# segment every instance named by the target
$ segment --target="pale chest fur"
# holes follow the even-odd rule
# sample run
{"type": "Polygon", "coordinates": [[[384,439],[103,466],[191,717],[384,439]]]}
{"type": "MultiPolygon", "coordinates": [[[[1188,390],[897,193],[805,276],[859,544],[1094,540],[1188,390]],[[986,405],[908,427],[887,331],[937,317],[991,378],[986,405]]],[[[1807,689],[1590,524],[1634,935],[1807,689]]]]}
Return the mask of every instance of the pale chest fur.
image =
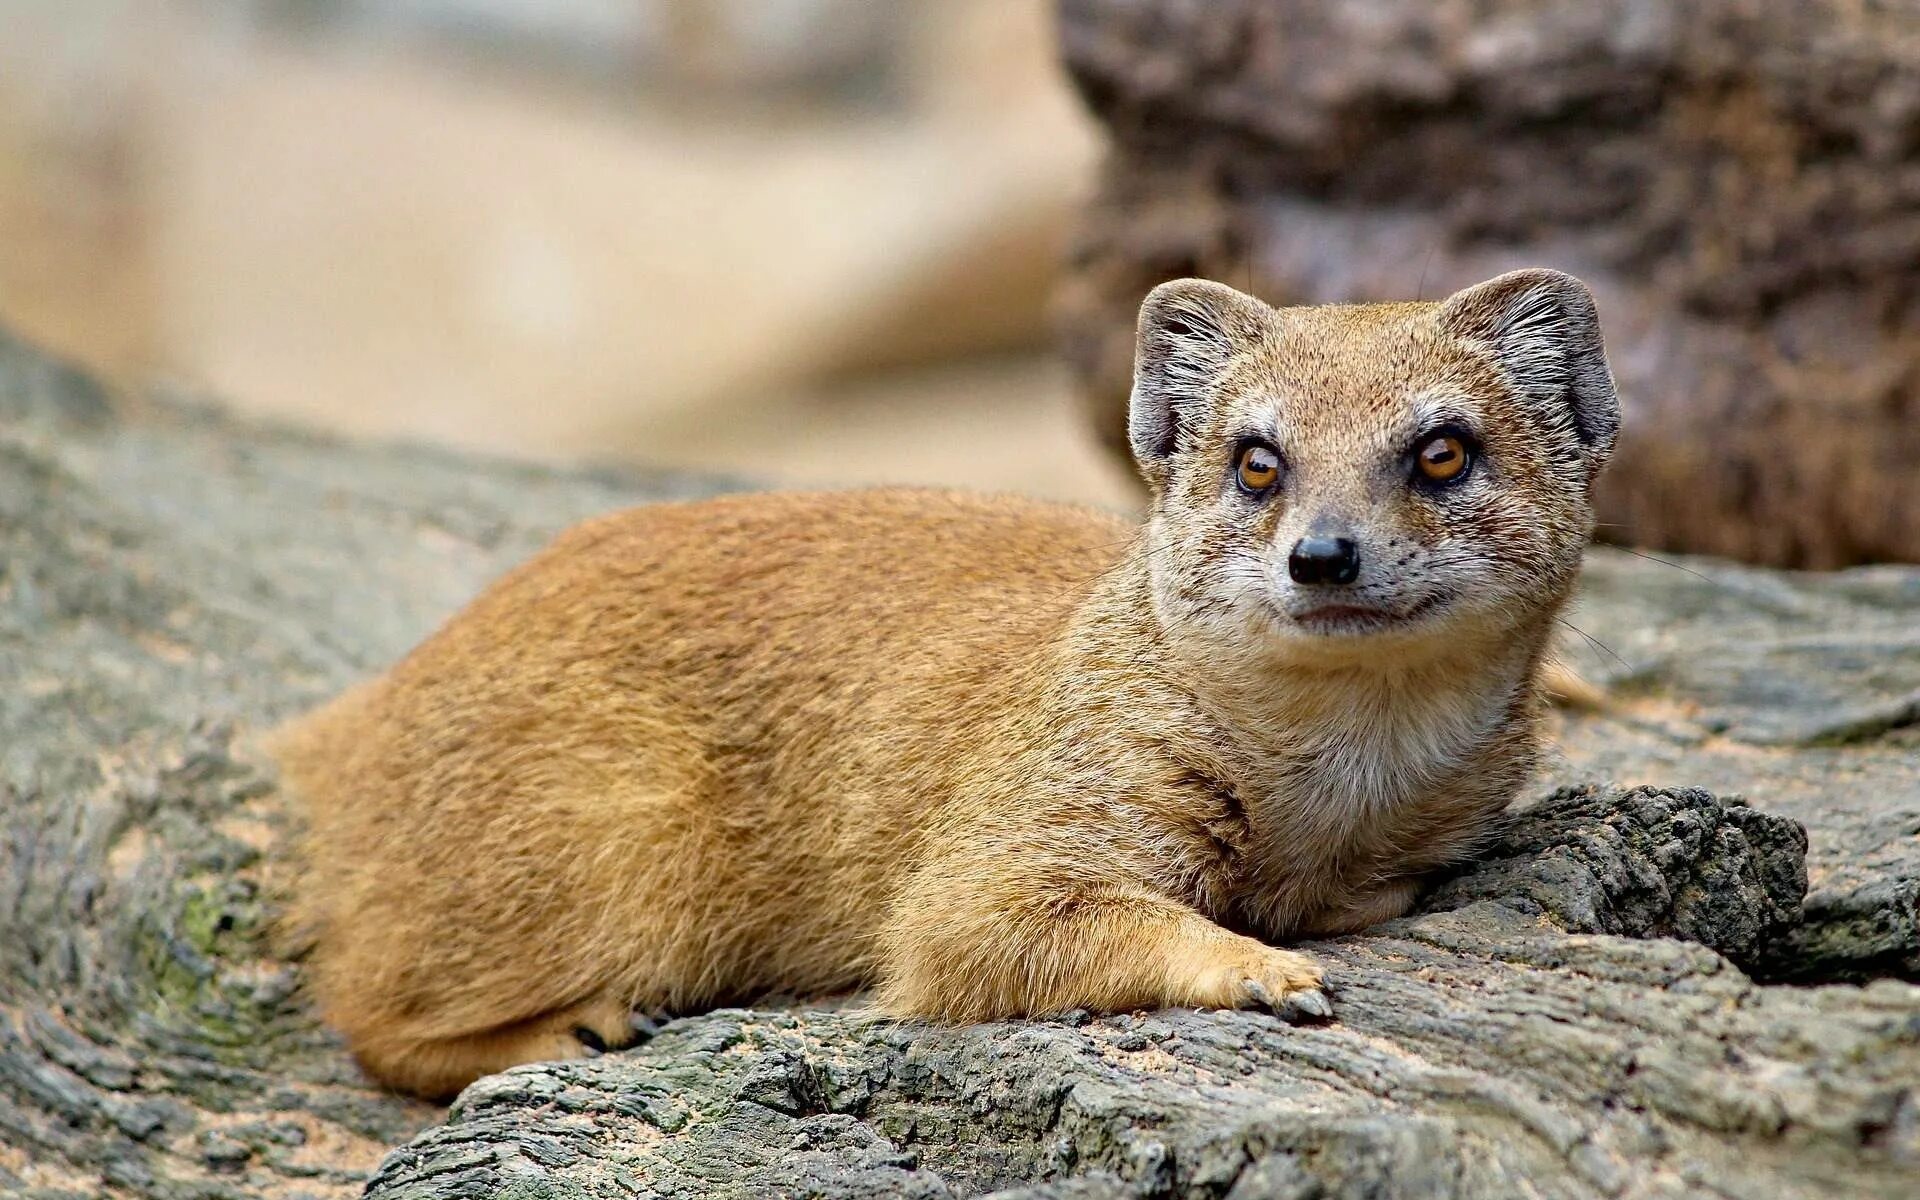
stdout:
{"type": "Polygon", "coordinates": [[[1354,675],[1282,684],[1250,721],[1244,704],[1205,715],[1224,751],[1210,773],[1219,781],[1203,801],[1236,809],[1238,827],[1225,848],[1217,836],[1205,850],[1215,865],[1201,875],[1219,916],[1271,936],[1344,928],[1349,914],[1374,916],[1384,891],[1404,895],[1410,878],[1471,853],[1530,769],[1533,741],[1524,662],[1459,679],[1414,673],[1354,675]]]}

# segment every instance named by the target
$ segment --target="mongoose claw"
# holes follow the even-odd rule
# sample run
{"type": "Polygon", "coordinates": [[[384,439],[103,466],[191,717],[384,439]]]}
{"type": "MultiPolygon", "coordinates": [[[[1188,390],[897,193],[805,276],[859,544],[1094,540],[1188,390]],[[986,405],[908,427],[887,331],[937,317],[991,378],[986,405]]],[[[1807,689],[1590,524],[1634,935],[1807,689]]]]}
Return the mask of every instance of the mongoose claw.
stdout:
{"type": "Polygon", "coordinates": [[[1295,1024],[1314,1023],[1331,1019],[1332,1007],[1325,994],[1317,989],[1306,989],[1287,993],[1276,998],[1270,989],[1258,980],[1249,979],[1245,982],[1248,994],[1258,1006],[1284,1021],[1295,1024]]]}
{"type": "Polygon", "coordinates": [[[580,1043],[584,1057],[597,1057],[607,1050],[606,1041],[595,1031],[583,1025],[572,1030],[573,1037],[580,1043]]]}
{"type": "Polygon", "coordinates": [[[1246,979],[1244,985],[1248,994],[1257,1006],[1270,1011],[1275,1010],[1278,1006],[1278,1002],[1264,984],[1255,979],[1246,979]]]}
{"type": "Polygon", "coordinates": [[[660,1032],[664,1024],[664,1015],[654,1013],[634,1008],[629,1014],[628,1019],[629,1027],[638,1040],[649,1040],[660,1032]]]}
{"type": "Polygon", "coordinates": [[[1329,1021],[1333,1015],[1332,1007],[1324,992],[1315,988],[1289,994],[1285,999],[1284,1003],[1290,1011],[1281,1013],[1286,1019],[1299,1023],[1329,1021]]]}

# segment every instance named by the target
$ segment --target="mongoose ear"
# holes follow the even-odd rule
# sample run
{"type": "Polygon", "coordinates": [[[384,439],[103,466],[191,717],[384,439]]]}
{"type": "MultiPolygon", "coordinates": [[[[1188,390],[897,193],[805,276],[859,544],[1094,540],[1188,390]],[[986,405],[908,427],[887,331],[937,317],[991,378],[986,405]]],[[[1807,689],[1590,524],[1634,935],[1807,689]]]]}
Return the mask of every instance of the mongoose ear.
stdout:
{"type": "Polygon", "coordinates": [[[1570,275],[1546,268],[1513,271],[1456,293],[1440,304],[1441,323],[1457,335],[1486,343],[1519,389],[1540,404],[1550,425],[1563,431],[1579,451],[1590,481],[1610,456],[1620,425],[1620,405],[1605,353],[1596,307],[1587,285],[1570,275]]]}
{"type": "Polygon", "coordinates": [[[1237,349],[1262,336],[1272,311],[1260,300],[1217,282],[1189,278],[1161,283],[1143,301],[1138,320],[1134,379],[1129,412],[1129,442],[1137,461],[1151,476],[1178,447],[1181,434],[1191,429],[1208,400],[1212,386],[1237,349]]]}

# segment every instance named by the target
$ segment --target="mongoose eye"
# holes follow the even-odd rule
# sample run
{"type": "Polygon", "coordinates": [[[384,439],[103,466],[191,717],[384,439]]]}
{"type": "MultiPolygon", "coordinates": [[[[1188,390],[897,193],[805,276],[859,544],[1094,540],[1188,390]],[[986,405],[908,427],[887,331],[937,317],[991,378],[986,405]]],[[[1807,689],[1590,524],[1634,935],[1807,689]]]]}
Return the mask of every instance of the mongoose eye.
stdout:
{"type": "Polygon", "coordinates": [[[1238,455],[1237,476],[1240,487],[1250,493],[1261,493],[1271,488],[1278,482],[1281,465],[1279,454],[1271,447],[1257,442],[1243,447],[1238,455]]]}
{"type": "Polygon", "coordinates": [[[1452,434],[1439,434],[1425,440],[1415,452],[1416,467],[1421,476],[1427,480],[1438,483],[1452,482],[1463,476],[1473,462],[1472,452],[1462,437],[1452,434]]]}

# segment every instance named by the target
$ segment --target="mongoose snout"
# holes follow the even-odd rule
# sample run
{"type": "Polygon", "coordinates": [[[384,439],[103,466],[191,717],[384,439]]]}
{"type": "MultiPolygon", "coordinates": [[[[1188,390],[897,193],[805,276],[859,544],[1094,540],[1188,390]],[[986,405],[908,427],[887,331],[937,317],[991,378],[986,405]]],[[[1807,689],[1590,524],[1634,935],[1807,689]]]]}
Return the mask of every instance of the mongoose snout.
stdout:
{"type": "Polygon", "coordinates": [[[1360,558],[1358,545],[1349,537],[1318,534],[1304,537],[1295,543],[1287,557],[1290,578],[1297,584],[1343,586],[1354,582],[1359,576],[1360,558]]]}
{"type": "Polygon", "coordinates": [[[580,1055],[633,1040],[633,1012],[682,1011],[778,990],[801,995],[872,987],[878,1009],[902,1018],[948,1021],[1174,1005],[1263,1008],[1294,1020],[1329,1016],[1319,965],[1276,942],[1359,929],[1406,912],[1428,872],[1472,853],[1532,768],[1547,634],[1571,590],[1591,523],[1590,488],[1610,453],[1619,412],[1588,290],[1559,272],[1509,273],[1438,302],[1278,309],[1217,283],[1185,279],[1157,287],[1142,305],[1129,438],[1153,502],[1143,522],[1010,498],[924,491],[751,495],[621,512],[580,525],[494,585],[391,669],[278,733],[275,748],[308,827],[290,928],[307,942],[311,992],[371,1075],[433,1097],[519,1061],[580,1055]]]}

